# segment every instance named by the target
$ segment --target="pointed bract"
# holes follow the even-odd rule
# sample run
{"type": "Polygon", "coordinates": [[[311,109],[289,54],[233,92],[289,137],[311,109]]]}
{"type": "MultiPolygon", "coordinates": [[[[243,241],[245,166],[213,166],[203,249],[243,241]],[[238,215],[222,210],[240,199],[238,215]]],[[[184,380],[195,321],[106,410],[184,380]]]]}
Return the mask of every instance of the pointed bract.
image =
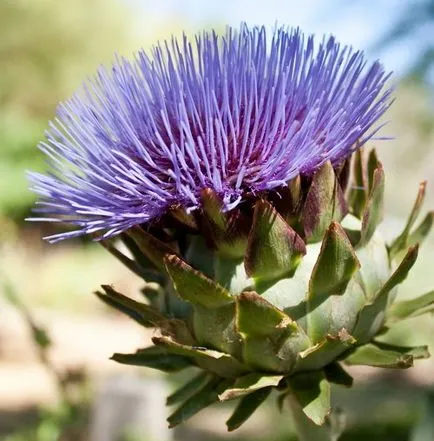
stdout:
{"type": "Polygon", "coordinates": [[[364,209],[362,221],[361,238],[358,247],[361,247],[365,245],[370,241],[378,226],[383,219],[384,183],[384,171],[380,162],[373,173],[369,196],[364,209]]]}
{"type": "Polygon", "coordinates": [[[126,267],[135,274],[140,277],[145,277],[146,274],[137,262],[131,259],[118,250],[109,240],[102,240],[100,242],[102,246],[114,256],[126,267]]]}
{"type": "Polygon", "coordinates": [[[239,403],[231,417],[227,420],[226,424],[228,429],[228,431],[232,431],[240,427],[256,410],[268,397],[272,391],[273,387],[266,387],[261,389],[257,390],[242,398],[239,403]]]}
{"type": "Polygon", "coordinates": [[[114,290],[113,288],[108,285],[101,285],[105,293],[97,292],[95,293],[99,298],[101,300],[108,305],[129,316],[140,324],[146,327],[156,327],[167,319],[156,309],[148,305],[138,302],[123,295],[114,290]]]}
{"type": "Polygon", "coordinates": [[[409,248],[404,258],[385,284],[381,289],[377,295],[376,298],[386,295],[399,284],[403,282],[407,277],[409,272],[417,260],[419,247],[420,246],[416,245],[409,248]]]}
{"type": "Polygon", "coordinates": [[[283,312],[254,292],[244,292],[237,297],[237,327],[241,333],[254,337],[262,337],[271,336],[288,332],[290,333],[298,329],[296,323],[292,320],[283,312]]]}
{"type": "Polygon", "coordinates": [[[201,191],[201,196],[202,208],[206,215],[208,219],[220,229],[224,230],[226,226],[226,219],[223,210],[224,205],[222,200],[216,193],[216,192],[209,188],[207,188],[201,191]]]}
{"type": "Polygon", "coordinates": [[[372,149],[369,153],[367,163],[368,193],[368,194],[372,193],[373,188],[375,179],[375,174],[377,169],[381,168],[382,170],[382,165],[378,158],[377,154],[375,149],[372,149]]]}
{"type": "Polygon", "coordinates": [[[175,254],[175,250],[158,239],[148,232],[138,227],[134,227],[126,233],[134,240],[138,247],[141,251],[155,266],[159,271],[165,272],[165,266],[164,259],[166,255],[170,255],[175,254]]]}
{"type": "Polygon", "coordinates": [[[211,309],[220,307],[234,302],[233,296],[224,288],[198,271],[194,269],[180,258],[173,254],[165,256],[164,261],[168,273],[172,280],[176,290],[183,299],[196,305],[200,305],[211,309]]]}
{"type": "Polygon", "coordinates": [[[234,399],[247,395],[251,393],[260,389],[271,387],[277,387],[284,377],[285,376],[279,375],[275,376],[262,374],[258,373],[251,373],[237,379],[233,385],[219,395],[219,400],[224,401],[234,399]]]}
{"type": "Polygon", "coordinates": [[[324,372],[327,380],[331,383],[347,387],[351,387],[353,384],[353,377],[347,373],[339,363],[335,362],[328,365],[324,368],[324,372]]]}
{"type": "Polygon", "coordinates": [[[303,192],[300,174],[289,181],[287,185],[283,186],[274,192],[269,192],[267,199],[270,203],[290,226],[298,226],[299,218],[303,197],[303,192]]]}
{"type": "Polygon", "coordinates": [[[194,216],[187,212],[185,209],[181,208],[175,208],[170,210],[170,215],[175,219],[181,224],[186,227],[191,231],[193,231],[193,232],[198,230],[198,225],[194,216]]]}
{"type": "Polygon", "coordinates": [[[365,153],[363,148],[360,148],[355,151],[353,158],[353,181],[349,196],[349,206],[352,212],[357,218],[361,219],[364,211],[369,192],[369,186],[367,172],[367,166],[365,158],[365,153]]]}
{"type": "Polygon", "coordinates": [[[413,360],[416,358],[427,358],[429,355],[426,347],[416,347],[412,348],[395,346],[377,342],[373,342],[360,347],[354,350],[350,355],[345,358],[345,363],[351,365],[366,365],[376,367],[405,369],[413,366],[413,360]]]}
{"type": "Polygon", "coordinates": [[[204,384],[210,380],[210,373],[202,372],[194,377],[189,381],[185,384],[179,388],[166,399],[166,403],[168,406],[173,405],[186,400],[196,393],[197,391],[201,389],[204,384]]]}
{"type": "Polygon", "coordinates": [[[342,188],[343,193],[346,194],[350,180],[351,170],[351,158],[346,158],[345,160],[341,161],[341,163],[334,167],[337,178],[341,188],[342,188]]]}
{"type": "Polygon", "coordinates": [[[311,300],[317,296],[324,296],[330,294],[339,294],[343,292],[356,271],[359,269],[360,265],[354,250],[343,228],[336,222],[332,222],[329,227],[324,237],[322,244],[320,253],[313,269],[309,284],[309,299],[311,300]]]}
{"type": "Polygon", "coordinates": [[[171,353],[163,347],[152,346],[144,349],[139,350],[133,354],[124,354],[116,353],[110,358],[118,363],[136,366],[142,366],[160,370],[164,372],[175,372],[186,368],[187,367],[192,366],[192,362],[188,358],[178,354],[171,353]]]}
{"type": "Polygon", "coordinates": [[[391,322],[401,320],[408,318],[414,317],[430,312],[434,310],[434,291],[431,291],[423,295],[410,300],[398,302],[393,304],[390,308],[388,315],[388,317],[391,322]]]}
{"type": "Polygon", "coordinates": [[[307,195],[302,214],[305,234],[309,242],[316,242],[320,240],[332,221],[339,221],[344,217],[347,212],[347,208],[344,196],[341,188],[334,171],[332,164],[327,160],[314,175],[312,182],[307,195]]]}
{"type": "Polygon", "coordinates": [[[350,335],[346,329],[342,329],[335,335],[328,335],[316,344],[300,352],[296,367],[296,371],[303,371],[318,370],[327,365],[337,358],[343,353],[356,344],[357,340],[351,335],[350,335]]]}
{"type": "Polygon", "coordinates": [[[329,414],[331,410],[331,406],[330,385],[325,376],[322,372],[316,372],[299,374],[289,378],[290,389],[295,399],[297,400],[306,416],[316,424],[320,425],[324,424],[326,418],[329,414]]]}
{"type": "Polygon", "coordinates": [[[168,353],[181,356],[191,360],[199,366],[204,368],[223,378],[235,378],[249,372],[249,369],[229,354],[201,347],[192,346],[181,344],[173,340],[171,337],[153,337],[152,342],[158,347],[164,348],[168,353]]]}
{"type": "Polygon", "coordinates": [[[183,403],[178,408],[174,413],[169,416],[167,420],[170,428],[172,428],[187,420],[205,408],[218,401],[218,396],[219,390],[225,387],[230,382],[214,377],[209,380],[204,386],[190,397],[183,403]]]}
{"type": "Polygon", "coordinates": [[[421,222],[418,227],[415,228],[413,232],[410,233],[408,237],[406,242],[408,246],[413,246],[417,244],[422,244],[428,235],[431,231],[434,221],[434,212],[430,211],[421,222]]]}
{"type": "Polygon", "coordinates": [[[410,248],[399,266],[376,294],[373,299],[369,300],[364,307],[360,310],[353,333],[354,337],[361,343],[365,343],[371,339],[380,329],[380,324],[385,321],[385,316],[387,307],[389,300],[389,295],[396,286],[404,281],[416,260],[418,252],[418,246],[410,248]]]}
{"type": "Polygon", "coordinates": [[[298,353],[309,346],[309,339],[301,328],[283,312],[254,292],[244,292],[237,297],[237,328],[243,338],[242,355],[245,362],[249,365],[261,371],[281,373],[292,369],[296,362],[298,353]]]}
{"type": "Polygon", "coordinates": [[[201,199],[203,208],[202,229],[204,233],[218,254],[227,258],[240,258],[244,255],[247,244],[247,237],[250,226],[250,220],[237,208],[227,213],[223,212],[224,204],[220,197],[212,189],[206,189],[201,192],[201,199]]]}
{"type": "Polygon", "coordinates": [[[420,183],[417,195],[412,209],[409,216],[406,224],[401,234],[394,240],[390,246],[389,253],[392,259],[393,258],[408,247],[408,240],[411,230],[419,215],[421,211],[423,203],[425,199],[427,181],[424,181],[420,183]]]}
{"type": "Polygon", "coordinates": [[[245,264],[246,273],[257,280],[272,280],[289,274],[294,271],[303,256],[306,252],[305,244],[298,234],[288,225],[276,210],[272,207],[270,203],[264,200],[261,200],[256,203],[253,218],[253,222],[249,236],[247,249],[244,262],[245,264]]]}

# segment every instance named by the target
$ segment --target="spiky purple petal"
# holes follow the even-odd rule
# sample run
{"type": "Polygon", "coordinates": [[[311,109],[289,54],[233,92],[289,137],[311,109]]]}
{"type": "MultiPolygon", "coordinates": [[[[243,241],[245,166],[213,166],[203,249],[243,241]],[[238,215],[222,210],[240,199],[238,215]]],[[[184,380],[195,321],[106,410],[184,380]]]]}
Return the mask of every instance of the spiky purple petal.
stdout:
{"type": "Polygon", "coordinates": [[[358,140],[361,145],[377,131],[374,125],[390,104],[391,89],[383,90],[389,76],[378,61],[367,67],[363,54],[339,45],[333,37],[325,38],[316,49],[313,36],[306,37],[297,29],[280,28],[268,39],[264,28],[251,28],[243,24],[239,30],[228,28],[224,36],[205,32],[196,36],[194,43],[186,37],[156,46],[150,56],[141,50],[132,62],[120,57],[109,71],[101,67],[94,80],[86,83],[81,92],[59,106],[56,120],[52,122],[40,147],[47,155],[51,170],[47,175],[31,173],[32,189],[42,197],[36,209],[46,221],[58,219],[78,227],[75,231],[52,236],[52,241],[86,233],[102,232],[105,238],[138,224],[150,222],[176,205],[192,211],[200,206],[200,190],[211,188],[222,197],[226,210],[235,207],[245,194],[274,189],[299,174],[310,174],[327,160],[337,163],[351,154],[358,140]]]}

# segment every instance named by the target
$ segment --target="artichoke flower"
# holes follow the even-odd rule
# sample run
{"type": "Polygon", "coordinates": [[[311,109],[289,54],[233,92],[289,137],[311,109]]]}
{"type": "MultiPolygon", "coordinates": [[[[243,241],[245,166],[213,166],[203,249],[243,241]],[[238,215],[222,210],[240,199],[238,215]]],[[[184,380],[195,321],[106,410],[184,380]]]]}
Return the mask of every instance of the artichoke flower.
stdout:
{"type": "Polygon", "coordinates": [[[362,53],[339,45],[333,37],[325,38],[317,47],[312,36],[306,38],[298,29],[279,28],[268,40],[266,29],[243,26],[237,30],[228,28],[224,36],[205,32],[191,42],[187,37],[154,47],[151,57],[140,51],[133,62],[118,58],[111,71],[101,68],[95,80],[86,84],[81,92],[59,107],[57,119],[51,124],[41,148],[49,158],[51,170],[47,175],[31,174],[33,188],[41,197],[34,220],[69,223],[77,229],[48,237],[51,242],[89,233],[145,282],[140,303],[104,284],[97,297],[146,327],[156,328],[152,345],[133,354],[114,354],[114,361],[174,372],[194,365],[200,373],[168,398],[168,404],[178,406],[167,421],[174,427],[214,402],[239,399],[239,403],[226,425],[230,431],[240,426],[274,390],[290,401],[301,438],[322,440],[315,428],[326,424],[331,410],[330,382],[351,387],[352,379],[342,366],[354,364],[407,369],[415,359],[428,357],[427,347],[397,347],[377,340],[396,322],[432,310],[434,299],[433,292],[407,302],[395,302],[397,288],[416,262],[418,247],[431,228],[434,213],[430,213],[415,227],[424,199],[425,183],[421,184],[415,204],[403,232],[388,245],[377,228],[383,218],[384,170],[374,150],[367,151],[363,144],[374,138],[380,127],[378,121],[390,105],[392,90],[385,87],[390,76],[377,61],[368,67],[362,53]]]}

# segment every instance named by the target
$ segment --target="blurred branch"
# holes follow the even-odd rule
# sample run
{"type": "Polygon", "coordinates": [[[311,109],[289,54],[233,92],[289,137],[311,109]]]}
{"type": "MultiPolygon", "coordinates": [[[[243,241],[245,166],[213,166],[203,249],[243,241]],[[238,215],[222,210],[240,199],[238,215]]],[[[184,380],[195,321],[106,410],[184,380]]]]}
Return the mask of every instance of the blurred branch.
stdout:
{"type": "Polygon", "coordinates": [[[55,379],[62,401],[68,402],[67,384],[67,380],[51,361],[49,355],[49,350],[51,346],[51,340],[47,332],[44,328],[37,324],[29,309],[23,304],[18,294],[12,284],[4,275],[0,273],[2,287],[6,298],[20,313],[31,333],[32,339],[37,350],[38,357],[40,361],[55,379]]]}
{"type": "Polygon", "coordinates": [[[20,428],[19,431],[7,437],[5,441],[77,441],[82,439],[81,435],[87,415],[86,401],[86,376],[81,373],[78,375],[74,372],[61,372],[50,360],[49,351],[52,345],[51,340],[46,330],[38,324],[31,312],[21,300],[13,285],[4,274],[0,272],[0,284],[7,300],[19,311],[29,329],[36,348],[39,360],[53,377],[58,388],[60,401],[54,409],[41,409],[39,420],[35,426],[28,428],[20,428]],[[80,389],[78,395],[70,386],[78,385],[80,389]]]}

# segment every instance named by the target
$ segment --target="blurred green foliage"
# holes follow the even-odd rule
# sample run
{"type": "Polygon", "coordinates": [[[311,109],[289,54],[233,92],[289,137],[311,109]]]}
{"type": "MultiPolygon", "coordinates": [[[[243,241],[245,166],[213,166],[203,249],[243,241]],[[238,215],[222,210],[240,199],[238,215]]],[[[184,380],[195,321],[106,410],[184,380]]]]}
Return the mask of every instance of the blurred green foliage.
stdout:
{"type": "Polygon", "coordinates": [[[57,405],[51,408],[41,407],[38,411],[38,417],[35,423],[27,427],[22,427],[12,434],[6,437],[5,441],[78,441],[82,439],[87,424],[89,401],[87,375],[81,370],[61,372],[55,367],[50,358],[51,340],[46,330],[36,322],[31,312],[23,302],[12,284],[4,274],[0,273],[0,283],[6,298],[19,312],[30,332],[33,344],[38,356],[39,360],[51,375],[57,386],[59,399],[57,405]]]}
{"type": "Polygon", "coordinates": [[[42,137],[48,120],[54,117],[56,103],[67,98],[86,76],[90,75],[99,63],[110,61],[114,51],[123,52],[130,42],[129,10],[115,0],[1,0],[0,5],[0,121],[0,215],[21,219],[27,212],[35,197],[27,190],[26,169],[44,170],[43,157],[35,146],[42,137]]]}
{"type": "Polygon", "coordinates": [[[30,427],[22,428],[7,436],[3,441],[80,441],[85,439],[84,435],[86,431],[86,415],[87,409],[84,407],[72,406],[64,403],[53,409],[40,409],[38,419],[35,425],[30,427]]]}

